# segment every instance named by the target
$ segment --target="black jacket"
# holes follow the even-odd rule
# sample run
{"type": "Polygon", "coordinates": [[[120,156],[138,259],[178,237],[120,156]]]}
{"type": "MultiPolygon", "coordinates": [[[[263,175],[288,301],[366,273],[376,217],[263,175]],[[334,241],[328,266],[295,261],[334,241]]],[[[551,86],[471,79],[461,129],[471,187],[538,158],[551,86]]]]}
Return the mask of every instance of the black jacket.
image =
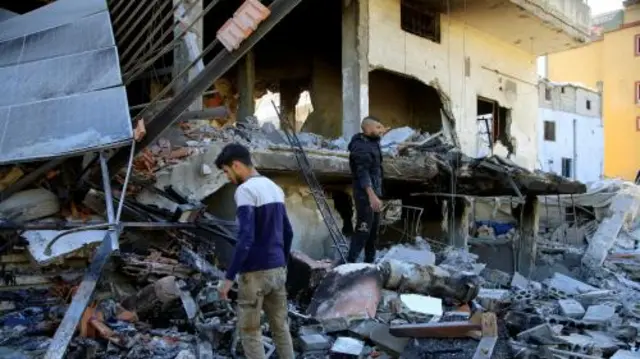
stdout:
{"type": "Polygon", "coordinates": [[[382,196],[382,182],[383,178],[382,159],[382,154],[380,146],[380,140],[370,138],[361,133],[353,136],[348,146],[350,168],[354,182],[354,197],[361,197],[366,193],[365,189],[370,186],[378,196],[382,196]]]}

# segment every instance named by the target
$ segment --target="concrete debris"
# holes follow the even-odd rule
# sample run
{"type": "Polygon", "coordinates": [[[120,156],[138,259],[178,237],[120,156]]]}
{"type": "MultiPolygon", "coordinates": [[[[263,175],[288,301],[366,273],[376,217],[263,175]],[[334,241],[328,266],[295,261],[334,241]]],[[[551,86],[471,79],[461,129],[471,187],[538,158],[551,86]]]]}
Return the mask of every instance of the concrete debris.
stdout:
{"type": "MultiPolygon", "coordinates": [[[[15,186],[33,173],[28,165],[1,169],[0,187],[8,197],[0,202],[1,245],[0,252],[0,358],[41,358],[49,347],[63,346],[68,358],[127,359],[203,359],[244,358],[237,329],[237,293],[232,289],[229,300],[220,300],[217,289],[234,249],[236,230],[231,199],[228,206],[215,205],[233,194],[223,172],[213,165],[217,149],[226,142],[239,142],[270,155],[290,150],[285,134],[270,123],[261,126],[255,118],[248,118],[230,127],[180,125],[181,129],[149,146],[135,159],[132,180],[126,191],[120,186],[108,193],[91,184],[71,190],[69,183],[93,175],[94,167],[84,174],[82,166],[43,174],[44,179],[15,191],[15,186]],[[68,312],[80,316],[76,332],[68,346],[53,337],[68,312]],[[81,276],[101,262],[90,259],[109,245],[111,258],[101,271],[81,276]],[[121,224],[114,226],[115,209],[106,204],[119,204],[121,191],[127,194],[121,208],[121,224]],[[74,298],[84,297],[88,305],[78,310],[74,298]],[[95,292],[86,294],[87,283],[97,284],[95,292]],[[117,245],[106,240],[118,233],[117,245]]],[[[530,278],[512,270],[511,256],[485,257],[462,248],[447,247],[442,237],[428,244],[416,233],[403,233],[401,240],[386,232],[387,241],[374,264],[356,263],[337,265],[330,256],[304,253],[304,245],[291,252],[288,265],[289,318],[298,358],[514,358],[525,352],[536,358],[604,357],[637,358],[640,306],[640,223],[636,216],[640,203],[634,185],[618,184],[591,189],[600,202],[586,195],[577,199],[580,207],[598,208],[592,214],[571,225],[562,223],[547,231],[533,247],[542,263],[530,278]]],[[[472,178],[469,167],[454,167],[464,156],[453,148],[443,133],[428,134],[404,126],[390,131],[380,140],[385,155],[406,162],[410,168],[428,168],[432,154],[435,168],[458,172],[459,178],[472,178]]],[[[496,208],[489,218],[479,218],[473,222],[475,239],[502,243],[514,249],[523,235],[513,217],[515,205],[503,214],[496,208]]],[[[330,140],[314,134],[298,133],[301,143],[331,168],[339,158],[341,171],[349,173],[345,139],[330,140]]],[[[507,160],[493,157],[479,160],[464,159],[491,174],[502,173],[513,179],[528,172],[507,160]]],[[[267,356],[276,355],[266,318],[260,324],[267,356]]],[[[387,215],[395,221],[405,220],[403,201],[398,199],[397,211],[387,215]]],[[[274,171],[292,170],[275,159],[271,164],[274,171]]],[[[124,176],[115,175],[113,185],[124,183],[124,176]]],[[[569,208],[566,199],[556,199],[557,205],[569,208]]],[[[318,215],[312,202],[309,217],[318,215]]],[[[395,177],[402,179],[406,174],[399,170],[395,177]]]]}

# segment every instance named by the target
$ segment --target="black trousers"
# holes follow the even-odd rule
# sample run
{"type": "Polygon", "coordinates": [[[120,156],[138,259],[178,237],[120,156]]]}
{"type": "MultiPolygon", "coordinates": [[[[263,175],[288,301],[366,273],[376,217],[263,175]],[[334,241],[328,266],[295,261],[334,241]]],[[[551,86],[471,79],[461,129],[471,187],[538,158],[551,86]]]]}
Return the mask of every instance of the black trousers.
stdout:
{"type": "Polygon", "coordinates": [[[364,261],[367,263],[373,263],[375,259],[376,247],[378,236],[380,220],[380,214],[372,210],[368,198],[361,196],[354,196],[354,200],[356,209],[356,215],[357,219],[354,233],[351,240],[347,261],[351,263],[355,262],[363,249],[364,247],[364,261]]]}

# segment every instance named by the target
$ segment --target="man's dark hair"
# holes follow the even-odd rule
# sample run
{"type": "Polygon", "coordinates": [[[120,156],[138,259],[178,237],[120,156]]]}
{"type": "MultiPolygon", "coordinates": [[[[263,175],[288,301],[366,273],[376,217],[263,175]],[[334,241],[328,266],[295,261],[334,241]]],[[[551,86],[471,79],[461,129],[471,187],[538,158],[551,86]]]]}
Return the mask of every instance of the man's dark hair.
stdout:
{"type": "Polygon", "coordinates": [[[231,166],[233,161],[238,161],[243,164],[247,166],[252,166],[251,155],[249,151],[246,147],[236,143],[232,143],[225,146],[220,153],[216,159],[215,164],[218,169],[222,169],[223,166],[231,166]]]}

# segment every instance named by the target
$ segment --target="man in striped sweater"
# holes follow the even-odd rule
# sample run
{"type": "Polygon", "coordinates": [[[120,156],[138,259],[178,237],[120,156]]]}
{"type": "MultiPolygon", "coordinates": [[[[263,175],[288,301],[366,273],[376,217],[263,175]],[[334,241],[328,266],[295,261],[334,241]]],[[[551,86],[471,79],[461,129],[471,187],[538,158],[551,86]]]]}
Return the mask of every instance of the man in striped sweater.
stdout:
{"type": "Polygon", "coordinates": [[[286,284],[286,267],[293,236],[292,228],[288,218],[284,202],[284,194],[281,188],[269,179],[260,175],[253,167],[249,150],[238,144],[228,144],[221,152],[215,162],[217,167],[223,170],[230,181],[238,185],[235,196],[239,232],[233,258],[226,272],[226,278],[219,290],[221,297],[226,299],[229,290],[238,274],[238,324],[245,356],[249,359],[264,359],[265,355],[261,332],[261,311],[265,310],[279,358],[284,359],[294,359],[294,354],[291,335],[289,331],[286,284]]]}

